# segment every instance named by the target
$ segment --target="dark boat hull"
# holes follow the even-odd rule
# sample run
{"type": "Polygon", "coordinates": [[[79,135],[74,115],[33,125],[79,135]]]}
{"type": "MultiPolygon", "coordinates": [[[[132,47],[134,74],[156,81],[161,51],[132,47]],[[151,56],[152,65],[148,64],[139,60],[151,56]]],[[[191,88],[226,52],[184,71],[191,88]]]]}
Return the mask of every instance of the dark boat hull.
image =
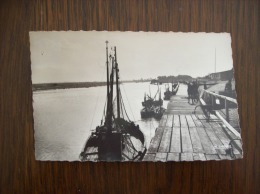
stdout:
{"type": "Polygon", "coordinates": [[[153,109],[152,108],[146,109],[148,108],[143,108],[141,111],[141,118],[149,118],[153,117],[154,113],[153,109]]]}
{"type": "Polygon", "coordinates": [[[157,106],[162,106],[163,104],[163,100],[149,100],[142,102],[142,106],[146,107],[157,106]]]}
{"type": "Polygon", "coordinates": [[[106,131],[108,130],[103,126],[99,127],[95,130],[87,141],[80,155],[80,160],[83,161],[137,161],[141,160],[146,152],[145,143],[145,139],[143,134],[139,128],[139,126],[131,122],[128,122],[122,119],[117,122],[117,126],[120,126],[121,130],[116,129],[112,129],[111,133],[106,131]]]}
{"type": "Polygon", "coordinates": [[[149,109],[143,108],[141,111],[141,118],[146,119],[146,118],[150,118],[161,119],[162,116],[165,111],[165,109],[161,107],[153,107],[149,109]]]}

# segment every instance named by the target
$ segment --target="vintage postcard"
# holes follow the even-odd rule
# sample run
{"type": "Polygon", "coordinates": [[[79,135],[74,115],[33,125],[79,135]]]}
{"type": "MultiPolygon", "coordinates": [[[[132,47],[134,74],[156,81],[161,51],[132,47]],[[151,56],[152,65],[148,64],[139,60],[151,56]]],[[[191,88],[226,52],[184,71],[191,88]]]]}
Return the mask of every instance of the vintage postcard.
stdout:
{"type": "Polygon", "coordinates": [[[152,161],[187,161],[230,160],[243,158],[241,133],[236,95],[231,43],[231,37],[229,33],[185,33],[163,32],[116,32],[78,31],[42,32],[30,32],[30,40],[34,120],[35,154],[36,160],[47,161],[152,161]]]}

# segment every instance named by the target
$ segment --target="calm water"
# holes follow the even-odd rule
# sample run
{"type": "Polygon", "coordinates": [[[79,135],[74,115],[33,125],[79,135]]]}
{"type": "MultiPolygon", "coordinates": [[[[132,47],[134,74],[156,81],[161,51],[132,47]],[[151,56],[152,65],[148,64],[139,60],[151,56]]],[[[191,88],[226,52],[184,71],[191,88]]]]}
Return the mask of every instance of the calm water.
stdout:
{"type": "MultiPolygon", "coordinates": [[[[106,97],[106,86],[101,87],[55,90],[34,92],[33,96],[35,139],[35,154],[37,160],[66,160],[70,161],[79,160],[79,155],[87,139],[95,127],[100,124],[104,109],[106,97]]],[[[158,88],[158,86],[147,83],[126,83],[121,85],[121,92],[128,116],[139,125],[145,136],[147,144],[149,143],[154,134],[156,128],[159,122],[154,119],[141,120],[140,111],[142,107],[141,102],[143,101],[144,93],[151,91],[152,96],[154,96],[158,88]]],[[[186,94],[186,88],[183,84],[179,89],[178,94],[186,94]]],[[[165,90],[165,86],[161,85],[162,98],[165,90]]],[[[163,107],[167,108],[167,101],[164,101],[163,107]]]]}

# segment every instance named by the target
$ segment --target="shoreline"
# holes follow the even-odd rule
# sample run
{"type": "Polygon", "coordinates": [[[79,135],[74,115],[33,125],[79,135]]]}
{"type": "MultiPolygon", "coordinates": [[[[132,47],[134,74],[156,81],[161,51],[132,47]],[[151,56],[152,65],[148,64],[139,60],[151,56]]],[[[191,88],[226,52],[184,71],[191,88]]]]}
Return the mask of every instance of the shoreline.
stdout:
{"type": "MultiPolygon", "coordinates": [[[[98,87],[102,86],[106,86],[108,84],[105,82],[78,82],[74,83],[48,83],[32,84],[32,90],[33,92],[40,91],[50,90],[63,89],[83,88],[98,87]]],[[[140,83],[149,82],[151,81],[123,81],[119,83],[140,83]]]]}

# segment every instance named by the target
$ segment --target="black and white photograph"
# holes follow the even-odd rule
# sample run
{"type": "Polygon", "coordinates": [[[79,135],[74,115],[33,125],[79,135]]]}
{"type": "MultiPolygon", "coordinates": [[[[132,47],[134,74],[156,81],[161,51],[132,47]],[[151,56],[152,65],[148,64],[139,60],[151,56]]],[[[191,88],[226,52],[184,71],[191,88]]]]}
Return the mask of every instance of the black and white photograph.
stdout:
{"type": "Polygon", "coordinates": [[[243,159],[242,142],[238,111],[239,106],[236,98],[235,81],[231,46],[232,38],[229,33],[136,32],[80,31],[36,31],[30,33],[30,43],[32,79],[35,155],[36,160],[45,161],[88,161],[153,162],[227,160],[243,159]]]}

